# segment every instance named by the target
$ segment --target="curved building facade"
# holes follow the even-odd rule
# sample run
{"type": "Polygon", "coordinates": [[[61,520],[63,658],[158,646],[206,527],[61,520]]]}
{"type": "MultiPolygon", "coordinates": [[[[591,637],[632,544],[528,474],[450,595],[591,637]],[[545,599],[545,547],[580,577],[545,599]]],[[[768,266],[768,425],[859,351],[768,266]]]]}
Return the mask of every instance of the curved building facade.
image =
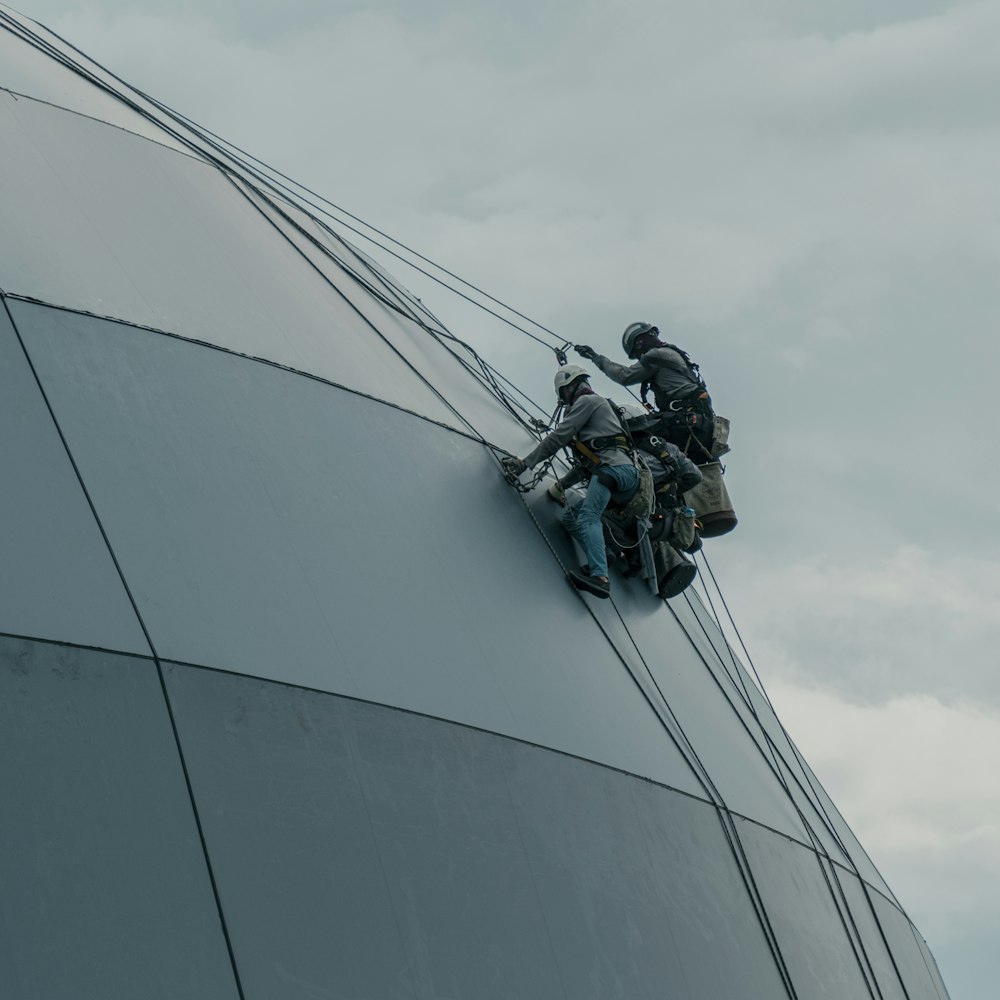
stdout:
{"type": "Polygon", "coordinates": [[[0,829],[0,991],[19,1000],[138,998],[444,998],[945,1000],[931,953],[704,609],[693,597],[665,603],[622,581],[610,603],[578,597],[562,579],[571,547],[547,505],[504,484],[489,444],[523,448],[530,437],[485,369],[394,282],[248,162],[112,76],[45,29],[0,5],[0,466],[5,472],[0,498],[0,785],[7,808],[0,829]]]}

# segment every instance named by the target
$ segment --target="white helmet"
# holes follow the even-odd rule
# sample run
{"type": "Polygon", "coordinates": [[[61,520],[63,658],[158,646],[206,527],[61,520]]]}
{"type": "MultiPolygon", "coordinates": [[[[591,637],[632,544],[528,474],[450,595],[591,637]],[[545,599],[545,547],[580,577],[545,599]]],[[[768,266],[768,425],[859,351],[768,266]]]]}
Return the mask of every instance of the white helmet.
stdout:
{"type": "Polygon", "coordinates": [[[642,418],[648,416],[648,412],[642,407],[635,403],[624,403],[619,406],[627,419],[638,418],[642,418]]]}
{"type": "Polygon", "coordinates": [[[563,400],[563,390],[579,379],[584,378],[589,379],[590,375],[585,369],[578,365],[572,364],[568,364],[559,368],[554,377],[554,387],[557,398],[561,401],[563,400]]]}

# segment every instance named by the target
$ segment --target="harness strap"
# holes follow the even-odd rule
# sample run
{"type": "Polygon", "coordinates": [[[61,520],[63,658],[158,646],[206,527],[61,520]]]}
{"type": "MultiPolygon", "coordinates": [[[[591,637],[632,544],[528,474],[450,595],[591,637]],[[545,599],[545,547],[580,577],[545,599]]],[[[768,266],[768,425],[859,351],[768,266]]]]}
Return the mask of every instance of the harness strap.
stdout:
{"type": "Polygon", "coordinates": [[[578,439],[574,439],[571,443],[572,448],[576,451],[585,459],[594,466],[601,465],[601,459],[592,448],[578,439]]]}
{"type": "Polygon", "coordinates": [[[623,435],[604,438],[591,439],[587,444],[575,438],[571,443],[572,448],[583,457],[590,467],[588,471],[614,495],[623,499],[629,498],[635,494],[636,490],[626,491],[625,498],[621,495],[619,485],[615,479],[605,471],[600,457],[594,449],[603,450],[612,447],[625,449],[627,445],[627,440],[623,435]]]}
{"type": "Polygon", "coordinates": [[[591,439],[588,443],[593,450],[598,451],[614,448],[623,449],[627,449],[629,443],[626,435],[614,435],[605,437],[591,439]]]}
{"type": "Polygon", "coordinates": [[[587,443],[575,438],[571,443],[571,447],[588,462],[594,466],[600,465],[602,461],[598,452],[604,450],[614,449],[627,450],[629,442],[625,435],[616,435],[606,437],[590,439],[587,443]]]}
{"type": "MultiPolygon", "coordinates": [[[[660,341],[657,346],[664,347],[672,350],[680,356],[684,367],[687,371],[688,376],[703,389],[706,387],[705,381],[700,371],[700,366],[690,358],[686,351],[674,344],[660,341]]],[[[659,359],[650,358],[644,363],[662,367],[668,366],[677,368],[677,366],[659,359]]],[[[645,353],[642,357],[646,357],[645,353]]]]}

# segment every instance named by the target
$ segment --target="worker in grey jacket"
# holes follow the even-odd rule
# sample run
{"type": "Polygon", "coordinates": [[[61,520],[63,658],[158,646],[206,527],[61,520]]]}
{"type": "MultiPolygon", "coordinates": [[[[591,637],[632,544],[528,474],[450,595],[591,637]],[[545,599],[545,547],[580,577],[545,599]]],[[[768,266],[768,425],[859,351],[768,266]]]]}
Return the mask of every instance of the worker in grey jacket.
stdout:
{"type": "MultiPolygon", "coordinates": [[[[686,555],[700,547],[693,510],[685,505],[684,494],[702,481],[702,472],[674,445],[654,435],[635,441],[639,459],[644,462],[652,475],[655,494],[655,508],[648,526],[659,595],[666,599],[677,596],[694,580],[697,571],[693,561],[686,555]]],[[[606,543],[609,559],[624,564],[626,575],[643,569],[636,544],[639,539],[637,523],[612,511],[605,513],[606,543]]],[[[559,482],[565,483],[569,476],[559,482]]]]}
{"type": "Polygon", "coordinates": [[[648,390],[652,390],[657,408],[664,417],[658,432],[679,447],[696,462],[703,463],[712,459],[712,442],[714,426],[714,414],[706,387],[698,368],[680,348],[660,340],[658,328],[646,322],[635,322],[626,327],[622,337],[623,350],[634,363],[626,366],[612,361],[585,344],[574,347],[581,356],[592,361],[612,380],[623,386],[641,384],[643,403],[648,390]]]}
{"type": "Polygon", "coordinates": [[[642,457],[650,469],[657,492],[669,487],[675,493],[678,500],[682,500],[684,494],[702,482],[702,473],[694,463],[675,445],[668,441],[658,439],[654,436],[651,440],[636,445],[643,452],[642,457]]]}
{"type": "Polygon", "coordinates": [[[601,516],[612,499],[620,503],[627,502],[638,487],[638,473],[625,447],[626,442],[619,419],[608,400],[595,394],[589,385],[589,374],[579,365],[566,365],[558,370],[554,379],[555,394],[564,407],[562,421],[524,458],[507,458],[503,464],[509,474],[518,475],[554,455],[563,447],[572,445],[591,474],[584,498],[575,497],[564,512],[562,521],[567,530],[581,545],[588,561],[589,573],[570,572],[570,579],[576,587],[603,598],[609,597],[610,588],[601,516]]]}

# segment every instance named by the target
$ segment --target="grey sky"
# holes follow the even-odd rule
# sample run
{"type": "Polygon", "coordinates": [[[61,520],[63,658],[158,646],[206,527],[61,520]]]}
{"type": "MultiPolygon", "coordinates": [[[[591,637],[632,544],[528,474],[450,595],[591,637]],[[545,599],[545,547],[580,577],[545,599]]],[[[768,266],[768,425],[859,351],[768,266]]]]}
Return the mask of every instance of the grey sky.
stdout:
{"type": "MultiPolygon", "coordinates": [[[[702,364],[720,411],[735,422],[728,480],[742,525],[708,553],[782,717],[930,943],[956,1000],[986,1000],[1000,978],[996,889],[1000,868],[1000,795],[993,765],[1000,756],[1000,564],[997,541],[1000,477],[995,463],[1000,257],[1000,123],[998,119],[1000,2],[721,0],[708,4],[636,0],[604,5],[565,2],[279,3],[21,0],[19,6],[130,81],[456,270],[571,339],[616,354],[620,330],[632,319],[654,320],[702,364]]],[[[391,270],[510,376],[548,404],[553,357],[390,264],[391,270]]]]}

